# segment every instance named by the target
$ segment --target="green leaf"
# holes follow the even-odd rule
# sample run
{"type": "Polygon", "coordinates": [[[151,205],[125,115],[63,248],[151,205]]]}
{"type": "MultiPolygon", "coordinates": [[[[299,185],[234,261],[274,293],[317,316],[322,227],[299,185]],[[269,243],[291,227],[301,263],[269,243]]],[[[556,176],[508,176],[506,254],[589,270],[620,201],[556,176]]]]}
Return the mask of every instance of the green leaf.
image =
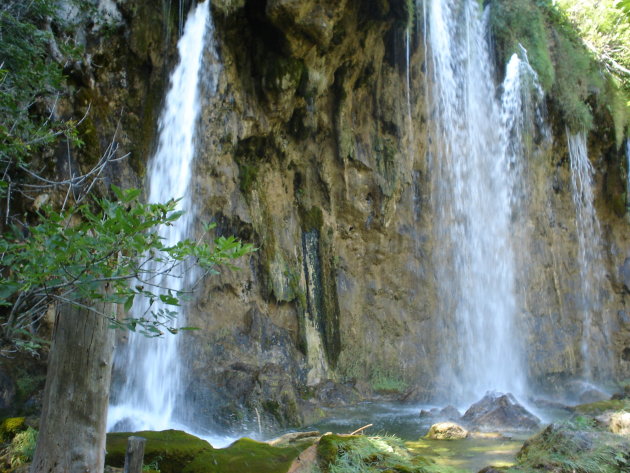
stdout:
{"type": "Polygon", "coordinates": [[[135,295],[132,294],[132,295],[128,297],[124,304],[124,310],[128,312],[129,311],[131,310],[132,306],[134,301],[135,295]]]}

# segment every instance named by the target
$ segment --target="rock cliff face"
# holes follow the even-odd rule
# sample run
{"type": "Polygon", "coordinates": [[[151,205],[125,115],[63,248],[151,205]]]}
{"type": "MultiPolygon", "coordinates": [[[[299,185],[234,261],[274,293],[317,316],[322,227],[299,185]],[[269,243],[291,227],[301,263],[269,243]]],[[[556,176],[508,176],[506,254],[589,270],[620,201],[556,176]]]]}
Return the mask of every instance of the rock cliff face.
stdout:
{"type": "MultiPolygon", "coordinates": [[[[260,248],[240,269],[209,278],[191,306],[188,323],[202,329],[188,336],[189,400],[194,401],[193,418],[206,424],[247,422],[260,415],[265,425],[285,425],[308,421],[315,405],[373,395],[377,390],[407,392],[414,399],[431,399],[438,374],[438,347],[457,342],[445,339],[437,329],[441,313],[436,294],[433,226],[426,135],[432,117],[427,116],[425,46],[421,29],[412,29],[408,70],[404,44],[411,2],[388,0],[370,1],[216,0],[212,5],[221,71],[215,94],[208,94],[200,125],[201,137],[193,190],[201,222],[215,221],[218,234],[235,234],[260,248]]],[[[580,289],[574,204],[571,195],[570,168],[564,126],[550,101],[551,140],[536,143],[526,165],[523,183],[528,199],[513,228],[519,239],[520,332],[513,335],[526,341],[530,384],[538,389],[560,389],[565,381],[582,373],[580,289]]],[[[124,108],[118,139],[121,150],[132,151],[131,166],[113,172],[112,178],[129,183],[139,183],[155,132],[157,114],[174,52],[178,4],[125,0],[115,4],[121,18],[108,40],[94,33],[87,45],[93,60],[87,79],[78,81],[73,110],[80,114],[91,101],[90,126],[97,150],[111,139],[118,111],[124,108]]],[[[624,212],[625,156],[615,143],[612,120],[601,107],[594,131],[589,134],[589,154],[596,171],[596,207],[601,224],[606,276],[601,291],[603,310],[593,318],[602,329],[591,332],[591,352],[604,380],[630,378],[630,230],[624,212]]]]}

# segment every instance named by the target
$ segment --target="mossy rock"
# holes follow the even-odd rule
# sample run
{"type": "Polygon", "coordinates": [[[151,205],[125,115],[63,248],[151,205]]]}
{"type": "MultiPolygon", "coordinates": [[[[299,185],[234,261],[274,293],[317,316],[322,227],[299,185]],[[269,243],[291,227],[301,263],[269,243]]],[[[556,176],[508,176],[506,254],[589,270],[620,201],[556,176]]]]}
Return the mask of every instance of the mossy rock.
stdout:
{"type": "Polygon", "coordinates": [[[111,466],[118,467],[124,466],[124,460],[128,437],[137,436],[146,438],[144,462],[146,464],[157,462],[161,473],[180,473],[192,461],[200,455],[214,450],[212,446],[207,442],[194,436],[178,430],[168,430],[160,432],[144,431],[132,433],[111,433],[107,435],[107,447],[106,464],[111,466]]]}
{"type": "Polygon", "coordinates": [[[526,441],[517,457],[518,463],[507,471],[511,473],[528,473],[534,471],[552,471],[557,473],[592,472],[599,472],[620,473],[628,471],[630,464],[630,442],[627,438],[602,430],[593,422],[583,419],[579,421],[568,421],[550,425],[537,435],[526,441]]]}
{"type": "Polygon", "coordinates": [[[187,473],[242,473],[246,472],[267,473],[283,473],[287,472],[292,463],[302,451],[313,443],[308,441],[285,447],[274,447],[264,443],[255,441],[248,438],[242,438],[226,448],[204,452],[197,456],[182,472],[187,473]]]}
{"type": "Polygon", "coordinates": [[[626,399],[622,399],[620,400],[612,400],[600,401],[576,406],[572,409],[578,414],[596,416],[608,411],[617,411],[626,410],[630,411],[630,400],[626,399]]]}
{"type": "Polygon", "coordinates": [[[0,440],[3,442],[10,442],[16,434],[27,429],[24,417],[13,417],[4,419],[0,425],[0,440]]]}

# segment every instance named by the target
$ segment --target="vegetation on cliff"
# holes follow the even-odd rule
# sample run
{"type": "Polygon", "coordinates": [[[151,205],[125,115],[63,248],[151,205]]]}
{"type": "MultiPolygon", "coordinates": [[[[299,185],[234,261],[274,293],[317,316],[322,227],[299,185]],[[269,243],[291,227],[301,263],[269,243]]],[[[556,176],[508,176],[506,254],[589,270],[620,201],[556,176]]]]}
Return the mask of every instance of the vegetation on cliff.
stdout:
{"type": "Polygon", "coordinates": [[[603,107],[615,120],[617,145],[620,145],[627,127],[630,92],[629,57],[626,46],[630,40],[630,27],[627,15],[611,0],[600,2],[596,6],[590,2],[563,2],[517,0],[513,2],[491,1],[491,22],[498,53],[501,60],[505,61],[522,46],[525,50],[532,66],[538,74],[541,84],[560,113],[563,121],[574,131],[589,130],[593,127],[593,118],[598,108],[603,107]]]}

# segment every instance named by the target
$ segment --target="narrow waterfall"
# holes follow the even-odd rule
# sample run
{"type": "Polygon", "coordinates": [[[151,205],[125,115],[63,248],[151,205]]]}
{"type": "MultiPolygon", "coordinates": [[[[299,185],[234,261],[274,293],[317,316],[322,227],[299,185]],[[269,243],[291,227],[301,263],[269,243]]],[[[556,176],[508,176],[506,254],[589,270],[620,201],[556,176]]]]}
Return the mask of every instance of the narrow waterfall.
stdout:
{"type": "MultiPolygon", "coordinates": [[[[592,338],[599,335],[593,332],[600,329],[600,334],[607,337],[605,320],[598,320],[593,317],[602,317],[602,303],[600,292],[604,277],[601,259],[601,235],[599,222],[594,205],[593,183],[594,171],[589,159],[585,132],[574,134],[567,130],[567,135],[571,172],[572,195],[576,210],[576,227],[578,243],[578,259],[580,284],[579,309],[582,313],[583,323],[582,327],[581,350],[583,361],[582,373],[586,380],[593,380],[594,355],[591,351],[592,338]]],[[[598,372],[602,370],[605,366],[599,366],[598,372]]]]}
{"type": "Polygon", "coordinates": [[[629,218],[630,216],[630,137],[626,141],[626,181],[627,179],[626,186],[626,213],[629,218]]]}
{"type": "Polygon", "coordinates": [[[428,67],[430,114],[435,116],[435,127],[431,130],[430,167],[432,175],[435,242],[435,262],[442,337],[441,371],[438,388],[444,397],[452,402],[463,404],[477,400],[489,389],[524,396],[526,386],[520,341],[523,337],[516,325],[518,305],[515,286],[515,262],[511,224],[514,208],[520,203],[519,182],[523,151],[522,136],[532,91],[537,91],[535,75],[524,58],[513,56],[507,67],[505,79],[499,99],[487,35],[487,17],[476,0],[427,0],[426,10],[429,46],[428,67]]]}
{"type": "MultiPolygon", "coordinates": [[[[180,61],[170,78],[170,86],[159,122],[159,139],[157,149],[148,166],[149,202],[165,202],[172,198],[181,198],[177,207],[186,213],[171,226],[160,228],[160,235],[166,244],[174,244],[190,235],[194,208],[190,192],[192,162],[195,156],[195,133],[200,112],[200,88],[205,38],[213,34],[209,13],[209,2],[205,1],[194,8],[189,14],[178,47],[180,61]]],[[[177,402],[181,400],[181,383],[182,369],[179,358],[179,343],[181,336],[167,334],[159,338],[148,338],[133,332],[128,342],[116,355],[115,371],[120,371],[124,382],[113,390],[108,419],[108,430],[127,431],[148,430],[163,430],[177,425],[177,402]]],[[[185,289],[190,274],[171,274],[167,276],[156,276],[155,285],[180,290],[185,289]]],[[[140,301],[131,309],[134,315],[141,316],[149,310],[148,301],[140,301]]],[[[184,325],[185,314],[180,308],[176,324],[184,325]]],[[[159,263],[155,263],[154,271],[157,275],[160,271],[159,263]]],[[[153,305],[152,310],[157,311],[162,309],[153,305]]]]}

